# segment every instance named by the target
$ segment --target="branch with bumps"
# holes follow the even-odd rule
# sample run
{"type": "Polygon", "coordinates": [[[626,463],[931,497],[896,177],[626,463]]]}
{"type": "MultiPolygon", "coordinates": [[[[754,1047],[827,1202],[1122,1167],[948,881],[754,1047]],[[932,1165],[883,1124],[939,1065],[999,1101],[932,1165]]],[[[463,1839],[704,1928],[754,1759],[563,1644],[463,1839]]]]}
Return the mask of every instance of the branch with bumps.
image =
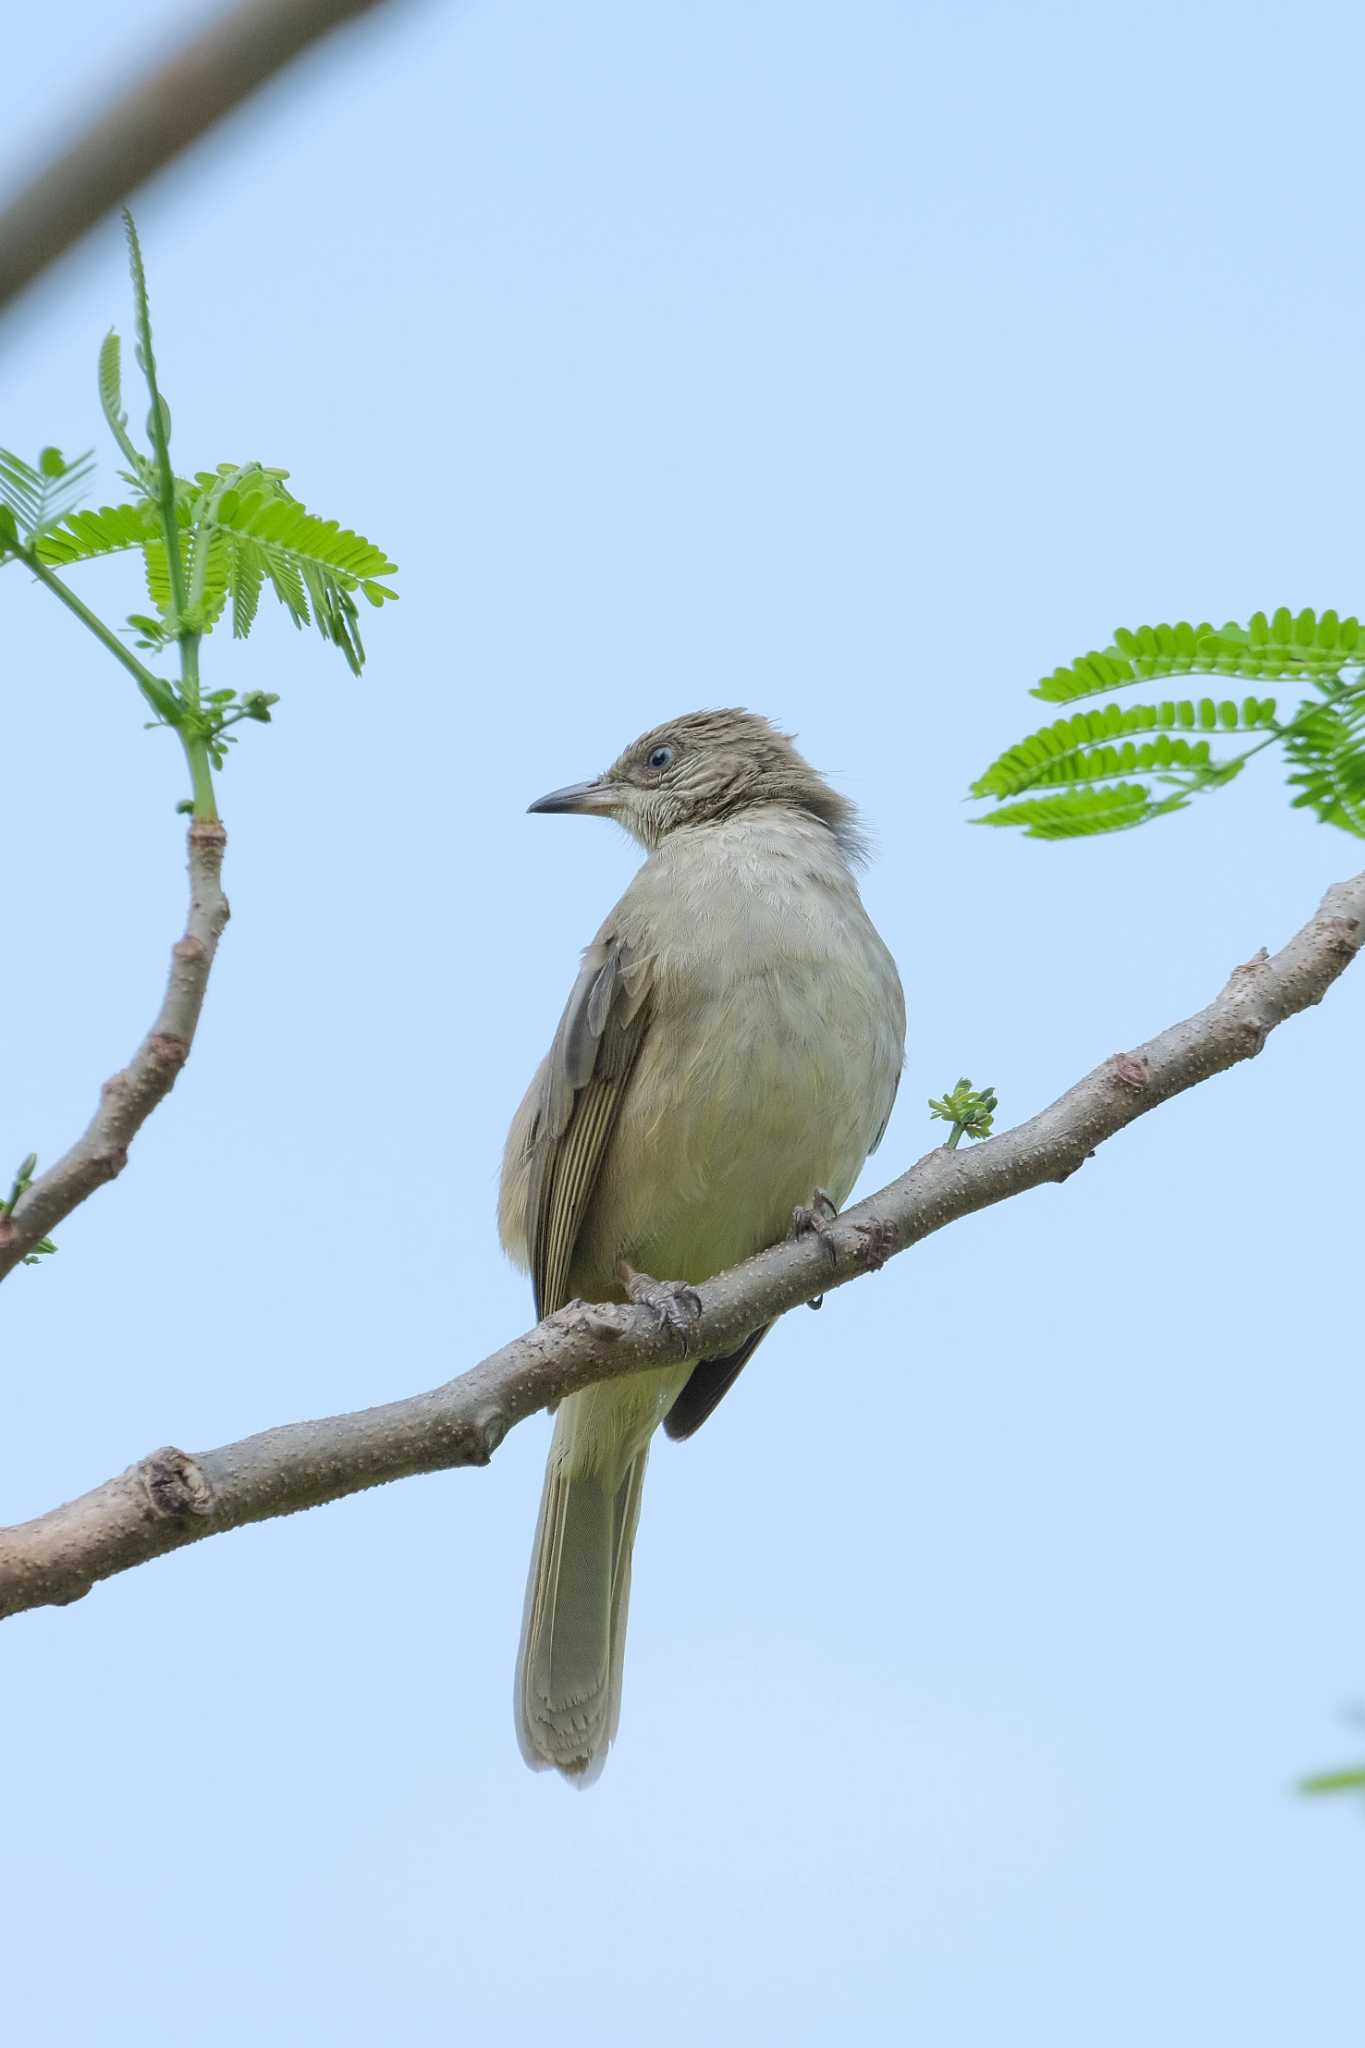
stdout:
{"type": "Polygon", "coordinates": [[[131,1062],[104,1083],[98,1108],[79,1140],[41,1176],[26,1181],[16,1199],[0,1216],[0,1281],[42,1247],[49,1232],[100,1187],[122,1172],[131,1142],[155,1107],[170,1091],[191,1050],[218,944],[230,912],[220,881],[227,835],[217,818],[195,818],[188,832],[190,900],[185,932],[173,947],[169,978],[160,1010],[131,1062]]]}
{"type": "MultiPolygon", "coordinates": [[[[440,1388],[373,1409],[279,1427],[207,1453],[160,1449],[100,1487],[30,1522],[0,1531],[0,1616],[80,1599],[96,1582],[213,1534],[322,1504],[368,1487],[423,1472],[487,1463],[511,1427],[552,1402],[598,1381],[677,1361],[676,1331],[646,1306],[574,1303],[440,1388]]],[[[694,1289],[698,1311],[687,1339],[696,1356],[725,1353],[757,1326],[860,1276],[962,1217],[1048,1182],[1065,1181],[1108,1139],[1156,1106],[1257,1054],[1275,1027],[1319,1002],[1365,944],[1364,873],[1329,890],[1315,916],[1273,957],[1262,952],[1236,970],[1212,1004],[1133,1050],[1112,1055],[1034,1118],[967,1151],[938,1147],[891,1184],[821,1228],[782,1243],[694,1289]]],[[[66,1210],[45,1209],[35,1221],[38,1234],[66,1210]]]]}

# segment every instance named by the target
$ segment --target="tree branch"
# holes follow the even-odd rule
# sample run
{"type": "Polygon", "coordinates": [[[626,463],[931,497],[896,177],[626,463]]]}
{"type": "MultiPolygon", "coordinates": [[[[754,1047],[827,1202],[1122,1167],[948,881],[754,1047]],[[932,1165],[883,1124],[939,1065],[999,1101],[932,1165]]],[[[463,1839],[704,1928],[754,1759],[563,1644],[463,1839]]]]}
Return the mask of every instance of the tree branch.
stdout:
{"type": "Polygon", "coordinates": [[[0,306],[4,305],[110,210],[320,37],[376,5],[381,0],[239,0],[117,100],[14,196],[0,217],[0,306]]]}
{"type": "MultiPolygon", "coordinates": [[[[511,1426],[544,1406],[594,1382],[675,1360],[672,1337],[644,1307],[575,1303],[437,1390],[357,1413],[283,1426],[195,1457],[170,1447],[156,1452],[110,1482],[32,1521],[0,1532],[0,1616],[80,1598],[97,1581],[214,1533],[321,1504],[373,1485],[422,1472],[487,1462],[511,1426]]],[[[840,1216],[825,1241],[809,1236],[782,1244],[701,1285],[695,1352],[723,1354],[755,1327],[864,1273],[964,1215],[1076,1171],[1099,1145],[1161,1103],[1258,1053],[1271,1030],[1319,1001],[1365,943],[1365,872],[1331,889],[1312,920],[1272,959],[1262,952],[1237,970],[1211,1005],[1130,1052],[1114,1054],[1039,1115],[965,1153],[938,1147],[885,1189],[840,1216]]]]}
{"type": "Polygon", "coordinates": [[[127,1161],[128,1147],[154,1108],[170,1091],[192,1045],[218,943],[230,912],[219,881],[227,835],[218,819],[194,819],[188,834],[190,899],[186,930],[173,948],[169,978],[160,1011],[131,1062],[102,1085],[99,1107],[77,1143],[26,1189],[9,1215],[0,1216],[0,1280],[4,1279],[47,1234],[103,1184],[119,1175],[127,1161]]]}

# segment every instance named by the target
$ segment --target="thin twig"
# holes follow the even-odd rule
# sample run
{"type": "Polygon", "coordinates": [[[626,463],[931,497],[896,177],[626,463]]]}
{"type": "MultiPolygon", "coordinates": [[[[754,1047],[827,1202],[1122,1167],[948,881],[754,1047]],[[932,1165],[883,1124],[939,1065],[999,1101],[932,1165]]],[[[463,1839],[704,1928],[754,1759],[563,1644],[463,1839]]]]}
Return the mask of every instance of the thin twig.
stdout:
{"type": "Polygon", "coordinates": [[[230,912],[220,884],[226,835],[218,819],[194,819],[188,834],[190,898],[186,929],[173,948],[168,983],[158,1015],[132,1060],[103,1085],[99,1105],[84,1133],[62,1158],[29,1185],[11,1213],[0,1218],[0,1280],[4,1279],[44,1237],[99,1187],[117,1176],[127,1162],[128,1147],[151,1112],[171,1089],[192,1045],[218,942],[230,912]]]}
{"type": "MultiPolygon", "coordinates": [[[[283,1426],[195,1457],[168,1446],[74,1501],[0,1534],[0,1616],[80,1598],[97,1581],[212,1534],[327,1502],[385,1481],[454,1466],[486,1464],[510,1427],[545,1405],[598,1380],[674,1361],[674,1337],[645,1308],[576,1303],[552,1316],[460,1377],[429,1393],[360,1412],[283,1426]]],[[[698,1287],[701,1311],[692,1345],[699,1355],[722,1355],[762,1323],[885,1263],[888,1258],[969,1213],[1076,1171],[1099,1145],[1153,1107],[1256,1054],[1276,1025],[1319,1001],[1365,943],[1364,873],[1331,889],[1310,922],[1272,959],[1262,953],[1235,971],[1214,1003],[1131,1052],[1114,1054],[1038,1116],[966,1153],[938,1146],[890,1186],[840,1216],[824,1233],[791,1239],[698,1287]]]]}
{"type": "Polygon", "coordinates": [[[324,34],[381,4],[381,0],[238,0],[116,100],[16,194],[0,216],[0,306],[4,305],[135,189],[324,34]]]}

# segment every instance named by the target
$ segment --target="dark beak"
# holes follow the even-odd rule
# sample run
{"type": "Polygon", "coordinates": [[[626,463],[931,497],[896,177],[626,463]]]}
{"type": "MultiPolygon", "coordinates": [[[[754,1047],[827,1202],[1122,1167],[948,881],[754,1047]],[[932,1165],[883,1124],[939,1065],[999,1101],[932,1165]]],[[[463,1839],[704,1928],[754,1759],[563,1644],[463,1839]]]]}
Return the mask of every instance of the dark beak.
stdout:
{"type": "Polygon", "coordinates": [[[612,807],[612,793],[604,777],[594,780],[564,787],[548,793],[528,806],[528,813],[606,814],[612,807]]]}

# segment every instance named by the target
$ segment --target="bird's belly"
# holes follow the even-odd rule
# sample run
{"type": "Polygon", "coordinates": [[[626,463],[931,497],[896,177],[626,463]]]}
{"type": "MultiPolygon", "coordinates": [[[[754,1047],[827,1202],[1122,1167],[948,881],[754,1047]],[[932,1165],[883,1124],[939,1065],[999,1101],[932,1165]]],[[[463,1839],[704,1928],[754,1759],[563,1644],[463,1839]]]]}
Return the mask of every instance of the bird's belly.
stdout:
{"type": "Polygon", "coordinates": [[[901,1050],[878,1035],[858,986],[819,962],[806,965],[786,960],[770,974],[758,966],[737,985],[732,977],[713,999],[686,1004],[678,1015],[652,1024],[625,1100],[574,1269],[573,1292],[591,1299],[618,1295],[621,1260],[661,1278],[700,1282],[785,1235],[794,1209],[820,1187],[842,1204],[854,1183],[889,1104],[901,1050]]]}

